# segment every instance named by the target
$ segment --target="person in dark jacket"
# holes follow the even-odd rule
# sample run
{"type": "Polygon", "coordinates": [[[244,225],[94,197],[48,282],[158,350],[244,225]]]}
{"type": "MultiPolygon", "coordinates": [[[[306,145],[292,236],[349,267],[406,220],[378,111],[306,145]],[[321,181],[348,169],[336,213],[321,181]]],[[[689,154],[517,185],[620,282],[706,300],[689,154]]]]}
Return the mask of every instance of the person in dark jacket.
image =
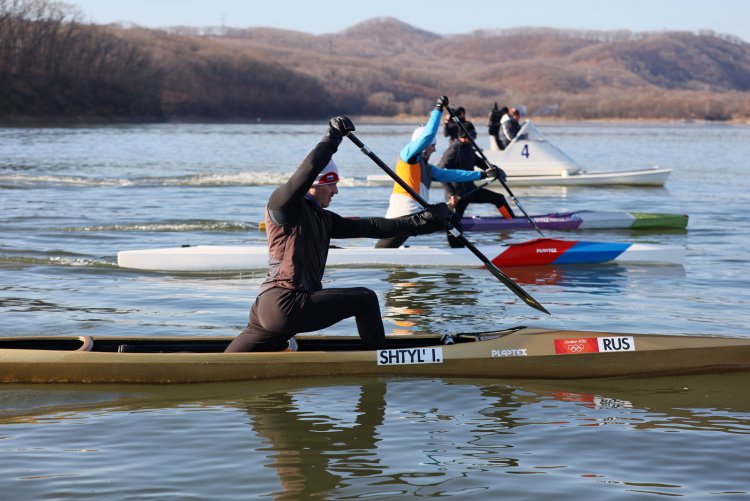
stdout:
{"type": "Polygon", "coordinates": [[[499,149],[504,150],[504,144],[499,138],[501,120],[504,115],[508,112],[508,108],[506,107],[499,108],[497,103],[495,103],[493,108],[488,115],[488,133],[494,140],[499,149]]]}
{"type": "Polygon", "coordinates": [[[488,132],[494,138],[497,145],[500,150],[505,150],[510,143],[517,135],[521,128],[520,121],[520,113],[518,109],[505,107],[499,108],[496,102],[494,107],[488,115],[488,132]]]}
{"type": "Polygon", "coordinates": [[[365,349],[384,349],[386,342],[378,298],[373,291],[364,287],[323,289],[322,282],[331,238],[385,238],[400,235],[419,235],[441,230],[450,218],[450,211],[445,204],[430,205],[425,211],[409,216],[391,219],[377,217],[353,219],[343,217],[326,209],[338,191],[339,173],[332,157],[345,135],[356,129],[348,117],[335,117],[329,123],[328,132],[287,181],[272,193],[266,206],[265,219],[269,253],[269,270],[251,310],[248,327],[227,346],[226,352],[279,351],[289,348],[292,337],[297,333],[321,330],[349,317],[354,317],[365,349]]]}
{"type": "Polygon", "coordinates": [[[514,108],[509,108],[508,112],[501,118],[500,129],[501,130],[500,139],[504,143],[503,148],[504,149],[509,145],[518,134],[521,128],[519,121],[520,119],[520,113],[518,109],[514,108]]]}
{"type": "MultiPolygon", "coordinates": [[[[444,136],[449,138],[449,142],[453,142],[458,139],[459,132],[461,127],[454,121],[450,115],[447,115],[444,121],[444,136]]],[[[460,122],[466,122],[466,113],[464,107],[457,107],[455,110],[456,115],[460,122]]]]}
{"type": "MultiPolygon", "coordinates": [[[[483,188],[477,189],[473,182],[453,182],[444,184],[448,205],[454,207],[454,224],[460,229],[460,221],[469,203],[486,203],[493,204],[504,218],[511,218],[515,216],[509,204],[502,194],[483,188]]],[[[484,170],[488,169],[483,159],[477,155],[471,140],[476,136],[475,128],[471,122],[467,122],[463,125],[466,130],[461,129],[458,140],[450,145],[441,158],[439,166],[445,169],[457,169],[471,171],[476,167],[484,170]]],[[[499,177],[505,180],[505,173],[499,168],[493,165],[488,176],[499,177]]],[[[451,247],[463,247],[461,241],[448,233],[448,241],[451,247]]]]}

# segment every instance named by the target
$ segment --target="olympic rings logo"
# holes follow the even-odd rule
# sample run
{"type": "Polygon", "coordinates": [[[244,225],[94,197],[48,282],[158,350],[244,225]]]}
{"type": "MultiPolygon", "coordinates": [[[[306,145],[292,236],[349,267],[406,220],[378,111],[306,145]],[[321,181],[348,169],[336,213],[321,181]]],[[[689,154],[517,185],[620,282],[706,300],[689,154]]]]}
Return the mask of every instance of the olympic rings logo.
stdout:
{"type": "Polygon", "coordinates": [[[567,346],[568,350],[569,351],[573,353],[579,353],[583,352],[584,348],[585,348],[583,344],[572,344],[567,346]]]}

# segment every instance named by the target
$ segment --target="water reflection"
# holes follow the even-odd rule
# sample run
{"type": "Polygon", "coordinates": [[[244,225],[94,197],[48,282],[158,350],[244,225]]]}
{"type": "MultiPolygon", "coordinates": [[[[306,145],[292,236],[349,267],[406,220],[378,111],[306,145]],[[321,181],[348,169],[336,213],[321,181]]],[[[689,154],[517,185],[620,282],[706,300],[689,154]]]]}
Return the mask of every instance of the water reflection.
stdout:
{"type": "MultiPolygon", "coordinates": [[[[676,279],[685,277],[685,269],[681,266],[651,266],[602,264],[600,265],[557,265],[509,267],[502,269],[503,273],[521,285],[554,285],[566,287],[591,289],[593,294],[603,294],[616,293],[628,287],[628,281],[646,276],[659,279],[676,279]]],[[[436,272],[432,271],[398,269],[391,271],[385,280],[397,289],[403,287],[415,287],[412,292],[435,296],[432,292],[435,280],[431,278],[436,272]]],[[[443,277],[446,285],[466,286],[465,269],[464,273],[446,272],[438,276],[443,277]]],[[[455,294],[460,295],[466,292],[460,289],[455,294]]],[[[399,292],[393,292],[392,297],[399,296],[399,292]]]]}
{"type": "Polygon", "coordinates": [[[595,265],[534,266],[524,267],[512,267],[502,270],[519,284],[528,285],[554,285],[566,287],[586,289],[595,294],[607,294],[618,293],[629,286],[632,280],[647,275],[652,278],[667,278],[672,279],[685,277],[685,269],[681,266],[650,266],[607,264],[595,265]]]}
{"type": "Polygon", "coordinates": [[[300,392],[284,392],[272,393],[253,401],[247,408],[253,430],[267,441],[270,462],[267,466],[276,470],[283,492],[283,499],[300,499],[323,496],[341,487],[348,476],[377,476],[383,474],[384,466],[375,452],[380,440],[377,429],[383,425],[386,405],[385,398],[387,385],[384,381],[374,380],[350,387],[338,387],[331,391],[319,387],[300,392]]]}
{"type": "MultiPolygon", "coordinates": [[[[738,448],[731,460],[739,460],[743,449],[737,439],[750,434],[750,374],[629,380],[575,381],[514,381],[462,379],[335,378],[185,386],[72,386],[66,387],[10,385],[0,390],[0,435],[5,436],[9,454],[35,444],[14,444],[12,424],[33,422],[47,442],[70,427],[54,427],[55,423],[86,416],[89,431],[98,429],[93,420],[120,423],[137,431],[139,419],[148,419],[149,409],[159,412],[161,428],[178,422],[190,437],[199,428],[209,435],[217,430],[208,423],[222,413],[221,429],[233,428],[234,460],[245,455],[269,468],[277,479],[278,490],[248,491],[248,496],[270,496],[279,499],[412,495],[501,495],[503,491],[533,496],[564,480],[579,493],[618,494],[647,485],[650,493],[705,492],[703,480],[679,469],[664,471],[660,462],[668,460],[678,464],[690,455],[700,462],[725,461],[716,451],[733,442],[738,448]],[[535,474],[535,482],[518,484],[518,475],[535,474]],[[615,446],[619,464],[610,461],[615,446]]],[[[135,456],[152,445],[135,432],[128,435],[128,446],[135,456]]],[[[207,449],[180,452],[222,458],[227,444],[217,443],[207,449]]],[[[100,444],[87,432],[90,449],[106,449],[106,436],[100,444]]],[[[747,489],[733,484],[732,490],[747,493],[747,489]]],[[[731,469],[721,473],[733,483],[731,469]]]]}
{"type": "Polygon", "coordinates": [[[739,434],[750,434],[750,394],[745,390],[750,378],[747,374],[733,375],[725,374],[686,377],[578,382],[567,385],[545,383],[537,384],[530,383],[525,387],[558,402],[567,402],[596,411],[609,411],[615,418],[619,413],[621,420],[587,416],[576,424],[583,426],[601,426],[618,422],[633,429],[678,431],[697,430],[739,434]]]}
{"type": "MultiPolygon", "coordinates": [[[[446,332],[460,324],[465,331],[476,327],[472,322],[475,318],[480,322],[479,329],[487,329],[487,318],[506,318],[515,312],[505,298],[505,292],[485,270],[393,269],[382,275],[384,302],[383,316],[397,326],[392,334],[406,334],[421,330],[446,332]]],[[[680,266],[626,266],[614,265],[584,265],[511,267],[503,270],[510,278],[533,294],[559,304],[587,304],[605,298],[610,301],[628,294],[641,294],[642,286],[649,287],[649,294],[653,294],[651,285],[656,279],[664,287],[685,277],[685,269],[680,266]],[[552,287],[556,289],[534,290],[537,286],[552,287]]]]}
{"type": "Polygon", "coordinates": [[[412,328],[424,323],[423,319],[428,318],[433,325],[441,318],[449,318],[456,315],[453,311],[460,311],[459,317],[476,305],[481,289],[464,273],[451,271],[439,272],[423,270],[417,271],[399,269],[391,271],[382,279],[389,284],[386,288],[384,317],[391,320],[397,327],[391,334],[410,334],[412,328]]]}

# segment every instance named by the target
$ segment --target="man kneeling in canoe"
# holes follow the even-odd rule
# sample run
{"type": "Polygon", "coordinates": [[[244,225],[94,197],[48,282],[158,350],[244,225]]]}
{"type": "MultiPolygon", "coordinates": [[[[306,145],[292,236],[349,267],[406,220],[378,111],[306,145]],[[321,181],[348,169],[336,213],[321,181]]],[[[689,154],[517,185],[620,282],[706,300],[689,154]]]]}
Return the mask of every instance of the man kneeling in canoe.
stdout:
{"type": "Polygon", "coordinates": [[[430,205],[425,211],[405,217],[389,219],[379,217],[355,219],[345,218],[326,209],[338,190],[339,174],[332,157],[346,134],[356,129],[348,117],[337,117],[330,120],[328,131],[321,141],[307,156],[289,180],[272,193],[266,206],[265,219],[269,253],[269,270],[251,310],[248,327],[227,346],[226,352],[264,351],[281,351],[288,347],[290,339],[297,333],[321,330],[349,317],[355,316],[358,331],[366,349],[385,349],[385,335],[378,299],[373,291],[363,287],[322,289],[322,282],[331,238],[388,238],[401,235],[421,235],[441,230],[450,218],[450,211],[445,204],[430,205]]]}

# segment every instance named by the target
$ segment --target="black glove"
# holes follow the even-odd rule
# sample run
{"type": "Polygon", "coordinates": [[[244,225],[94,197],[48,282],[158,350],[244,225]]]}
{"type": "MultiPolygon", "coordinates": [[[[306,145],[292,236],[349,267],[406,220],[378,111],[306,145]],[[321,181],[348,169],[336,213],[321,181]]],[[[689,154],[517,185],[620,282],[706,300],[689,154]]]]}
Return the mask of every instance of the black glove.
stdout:
{"type": "Polygon", "coordinates": [[[507,180],[507,175],[502,169],[495,165],[491,165],[486,171],[488,177],[490,176],[498,179],[504,182],[507,180]]]}
{"type": "Polygon", "coordinates": [[[437,100],[437,101],[435,105],[435,109],[439,110],[442,112],[445,106],[449,105],[449,100],[447,96],[440,96],[437,100]]]}
{"type": "Polygon", "coordinates": [[[343,137],[349,133],[354,131],[355,127],[349,118],[344,116],[332,118],[329,122],[329,129],[322,141],[330,143],[338,147],[343,139],[343,137]]]}
{"type": "Polygon", "coordinates": [[[434,204],[428,204],[427,208],[423,211],[409,216],[405,216],[408,220],[408,224],[411,228],[412,235],[423,235],[440,231],[446,229],[448,223],[450,223],[454,214],[448,206],[444,203],[434,204]]]}
{"type": "Polygon", "coordinates": [[[333,117],[329,122],[329,126],[336,129],[343,135],[348,135],[348,133],[355,131],[355,127],[352,122],[348,117],[345,116],[333,117]]]}
{"type": "Polygon", "coordinates": [[[453,213],[451,209],[444,203],[430,204],[426,207],[425,219],[430,220],[442,228],[446,227],[450,224],[453,213]]]}

